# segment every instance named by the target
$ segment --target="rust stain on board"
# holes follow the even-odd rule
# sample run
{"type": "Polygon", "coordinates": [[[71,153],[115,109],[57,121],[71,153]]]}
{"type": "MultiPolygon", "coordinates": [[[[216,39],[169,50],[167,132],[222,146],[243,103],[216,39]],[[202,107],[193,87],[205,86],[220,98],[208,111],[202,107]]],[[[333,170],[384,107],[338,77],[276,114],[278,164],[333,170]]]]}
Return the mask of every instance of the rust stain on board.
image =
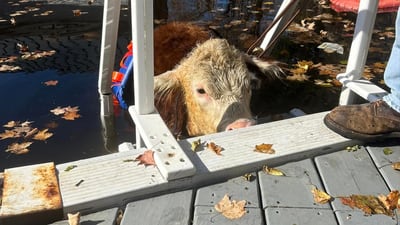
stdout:
{"type": "Polygon", "coordinates": [[[23,224],[29,221],[30,225],[33,221],[36,224],[50,223],[56,219],[62,218],[62,202],[54,163],[45,163],[43,164],[6,169],[4,173],[2,204],[0,211],[0,222],[14,221],[10,224],[17,224],[14,222],[19,221],[23,224]]]}

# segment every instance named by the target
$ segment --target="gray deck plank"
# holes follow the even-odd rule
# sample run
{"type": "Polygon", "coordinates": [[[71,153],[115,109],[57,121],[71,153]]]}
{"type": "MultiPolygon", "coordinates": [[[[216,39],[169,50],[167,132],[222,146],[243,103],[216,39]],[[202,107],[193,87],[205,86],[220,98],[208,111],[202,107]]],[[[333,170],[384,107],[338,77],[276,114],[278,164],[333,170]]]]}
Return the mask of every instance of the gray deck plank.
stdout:
{"type": "Polygon", "coordinates": [[[315,204],[311,191],[314,186],[323,191],[323,187],[318,175],[315,167],[311,159],[306,159],[300,161],[288,163],[274,168],[279,169],[284,172],[286,176],[277,176],[269,175],[261,171],[259,172],[260,188],[262,202],[264,208],[273,207],[287,207],[294,208],[292,207],[305,208],[323,208],[330,209],[330,204],[315,204]]]}
{"type": "Polygon", "coordinates": [[[262,216],[261,209],[257,208],[246,208],[246,214],[242,217],[238,219],[231,220],[226,218],[221,214],[214,209],[214,206],[195,206],[195,213],[193,219],[193,225],[250,225],[265,225],[262,216]]]}
{"type": "MultiPolygon", "coordinates": [[[[90,214],[81,216],[80,223],[80,224],[85,225],[85,224],[90,225],[112,225],[116,224],[116,219],[118,212],[119,208],[111,208],[109,209],[90,214]]],[[[69,225],[69,224],[68,220],[61,220],[63,221],[58,221],[54,223],[50,224],[51,225],[69,225]]]]}
{"type": "Polygon", "coordinates": [[[251,173],[252,178],[249,182],[243,177],[239,177],[227,180],[228,181],[200,188],[197,191],[195,202],[195,206],[213,206],[219,202],[223,198],[226,193],[233,199],[238,200],[247,200],[246,208],[259,208],[258,187],[257,177],[256,173],[251,173]]]}
{"type": "Polygon", "coordinates": [[[266,216],[266,223],[269,225],[280,225],[286,224],[290,225],[294,224],[299,225],[337,225],[337,222],[335,218],[334,214],[332,210],[320,209],[319,210],[303,208],[267,208],[265,212],[266,216]]]}
{"type": "Polygon", "coordinates": [[[366,216],[363,212],[359,211],[351,211],[353,212],[345,211],[337,211],[335,213],[338,219],[340,225],[398,225],[397,219],[384,215],[374,215],[366,216]]]}
{"type": "Polygon", "coordinates": [[[395,162],[400,162],[400,142],[392,143],[385,146],[368,146],[367,149],[372,158],[383,177],[391,190],[400,190],[400,172],[393,169],[391,164],[395,162]],[[385,154],[384,151],[385,147],[389,149],[393,152],[390,154],[385,154]]]}
{"type": "MultiPolygon", "coordinates": [[[[315,161],[323,182],[328,193],[329,194],[334,197],[349,196],[353,194],[372,195],[387,194],[389,190],[365,148],[361,147],[356,151],[351,152],[347,151],[341,151],[316,157],[315,161]]],[[[358,216],[365,214],[359,209],[353,209],[341,203],[340,199],[336,199],[331,202],[336,214],[338,221],[342,224],[382,224],[380,223],[376,223],[377,217],[381,218],[381,215],[365,216],[358,216]],[[349,215],[352,215],[352,220],[349,220],[349,215]]],[[[387,221],[393,221],[389,216],[384,216],[391,219],[387,221]]]]}
{"type": "Polygon", "coordinates": [[[181,225],[190,224],[192,202],[192,198],[193,190],[185,190],[187,191],[182,191],[141,200],[132,202],[127,205],[120,225],[133,225],[131,224],[150,225],[158,224],[167,225],[173,225],[177,224],[181,225]]]}
{"type": "Polygon", "coordinates": [[[236,177],[220,183],[199,188],[196,195],[193,224],[195,225],[212,224],[219,224],[223,225],[228,224],[263,224],[262,216],[258,194],[258,190],[257,173],[251,173],[251,179],[247,180],[243,177],[236,177]],[[213,208],[223,198],[226,193],[232,200],[240,201],[246,200],[246,213],[241,219],[231,220],[227,219],[213,208]]]}

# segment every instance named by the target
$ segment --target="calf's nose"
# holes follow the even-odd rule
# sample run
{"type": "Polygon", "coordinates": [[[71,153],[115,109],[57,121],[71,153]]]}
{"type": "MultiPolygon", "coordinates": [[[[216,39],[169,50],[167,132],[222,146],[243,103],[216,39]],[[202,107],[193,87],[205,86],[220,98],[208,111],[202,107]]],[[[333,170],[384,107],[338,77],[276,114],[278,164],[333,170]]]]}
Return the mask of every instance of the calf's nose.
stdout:
{"type": "Polygon", "coordinates": [[[233,122],[226,127],[225,131],[233,130],[235,129],[247,127],[251,126],[255,124],[255,120],[249,119],[245,119],[241,118],[243,119],[239,119],[233,122]]]}

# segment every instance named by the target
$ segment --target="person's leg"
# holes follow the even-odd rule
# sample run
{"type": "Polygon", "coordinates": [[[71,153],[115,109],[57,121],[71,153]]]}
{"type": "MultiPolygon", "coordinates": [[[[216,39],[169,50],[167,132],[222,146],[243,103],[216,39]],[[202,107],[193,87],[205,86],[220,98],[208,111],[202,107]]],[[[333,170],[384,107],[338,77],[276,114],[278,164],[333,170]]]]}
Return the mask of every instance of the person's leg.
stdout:
{"type": "Polygon", "coordinates": [[[381,100],[376,102],[358,105],[352,105],[338,106],[325,116],[324,122],[327,127],[339,134],[347,138],[368,141],[373,141],[379,139],[395,137],[396,138],[400,138],[400,11],[398,11],[396,21],[396,28],[395,40],[387,66],[385,70],[384,79],[386,84],[391,90],[391,92],[381,100]]]}
{"type": "Polygon", "coordinates": [[[391,54],[386,67],[384,75],[384,79],[385,83],[390,89],[390,93],[382,99],[390,106],[390,107],[394,109],[398,112],[400,112],[400,11],[398,11],[397,14],[395,30],[395,40],[392,49],[391,54]]]}

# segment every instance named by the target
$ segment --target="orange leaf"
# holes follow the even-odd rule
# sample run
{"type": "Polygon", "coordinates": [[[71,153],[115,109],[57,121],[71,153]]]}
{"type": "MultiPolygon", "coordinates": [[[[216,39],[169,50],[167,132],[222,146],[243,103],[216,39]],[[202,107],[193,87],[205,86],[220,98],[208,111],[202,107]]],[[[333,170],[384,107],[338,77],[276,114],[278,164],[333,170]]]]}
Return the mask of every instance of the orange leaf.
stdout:
{"type": "Polygon", "coordinates": [[[317,203],[322,204],[328,203],[332,198],[330,195],[323,191],[318,189],[314,186],[312,190],[311,191],[313,194],[314,201],[317,203]]]}
{"type": "Polygon", "coordinates": [[[63,117],[61,118],[64,118],[66,120],[76,120],[74,119],[79,118],[82,116],[77,113],[78,112],[73,111],[69,112],[71,111],[66,111],[68,112],[65,112],[63,117]]]}
{"type": "Polygon", "coordinates": [[[19,137],[19,135],[15,132],[11,130],[5,130],[5,132],[4,133],[0,133],[0,140],[6,139],[8,138],[12,138],[19,137]]]}
{"type": "Polygon", "coordinates": [[[24,142],[20,144],[18,143],[14,143],[8,146],[8,147],[9,148],[4,151],[8,152],[19,155],[20,154],[24,154],[29,152],[29,151],[28,147],[34,142],[24,142]]]}
{"type": "Polygon", "coordinates": [[[396,162],[392,164],[392,168],[395,170],[400,170],[400,162],[396,162]]]}
{"type": "Polygon", "coordinates": [[[222,148],[222,147],[218,145],[217,146],[214,142],[210,142],[208,143],[207,144],[207,148],[212,151],[216,153],[218,155],[223,155],[221,154],[222,148]]]}
{"type": "Polygon", "coordinates": [[[399,197],[399,191],[397,190],[393,190],[395,191],[391,191],[387,196],[383,195],[379,195],[378,197],[379,199],[384,205],[387,210],[393,210],[397,208],[399,197]]]}
{"type": "Polygon", "coordinates": [[[272,147],[273,145],[271,144],[267,144],[263,143],[259,145],[256,145],[254,151],[262,153],[270,154],[274,154],[275,152],[275,151],[272,147]]]}
{"type": "Polygon", "coordinates": [[[10,121],[6,124],[2,126],[4,127],[9,128],[12,128],[19,125],[20,122],[18,121],[10,121]]]}
{"type": "Polygon", "coordinates": [[[348,197],[340,197],[342,204],[347,205],[352,208],[357,208],[361,209],[364,213],[368,215],[373,214],[384,214],[389,216],[393,216],[393,210],[391,209],[395,203],[397,197],[398,200],[398,195],[397,191],[394,191],[394,193],[390,192],[388,196],[382,196],[378,197],[371,195],[352,195],[348,197]]]}
{"type": "Polygon", "coordinates": [[[214,208],[224,216],[229,219],[237,219],[242,217],[246,212],[244,206],[246,205],[246,201],[244,200],[238,201],[238,202],[234,200],[231,201],[228,195],[226,193],[225,195],[221,201],[214,206],[214,208]]]}
{"type": "Polygon", "coordinates": [[[44,130],[38,132],[33,138],[33,139],[38,140],[44,141],[45,140],[49,138],[54,134],[46,131],[48,131],[48,129],[44,129],[44,130]]]}
{"type": "Polygon", "coordinates": [[[58,84],[58,80],[50,80],[43,83],[47,86],[56,86],[58,84]]]}
{"type": "Polygon", "coordinates": [[[51,110],[49,111],[51,112],[55,115],[61,115],[65,113],[65,109],[60,107],[59,105],[58,107],[51,110]]]}
{"type": "Polygon", "coordinates": [[[135,159],[135,161],[139,161],[138,165],[142,164],[146,166],[151,165],[156,165],[154,159],[154,151],[150,150],[146,150],[135,159]]]}

